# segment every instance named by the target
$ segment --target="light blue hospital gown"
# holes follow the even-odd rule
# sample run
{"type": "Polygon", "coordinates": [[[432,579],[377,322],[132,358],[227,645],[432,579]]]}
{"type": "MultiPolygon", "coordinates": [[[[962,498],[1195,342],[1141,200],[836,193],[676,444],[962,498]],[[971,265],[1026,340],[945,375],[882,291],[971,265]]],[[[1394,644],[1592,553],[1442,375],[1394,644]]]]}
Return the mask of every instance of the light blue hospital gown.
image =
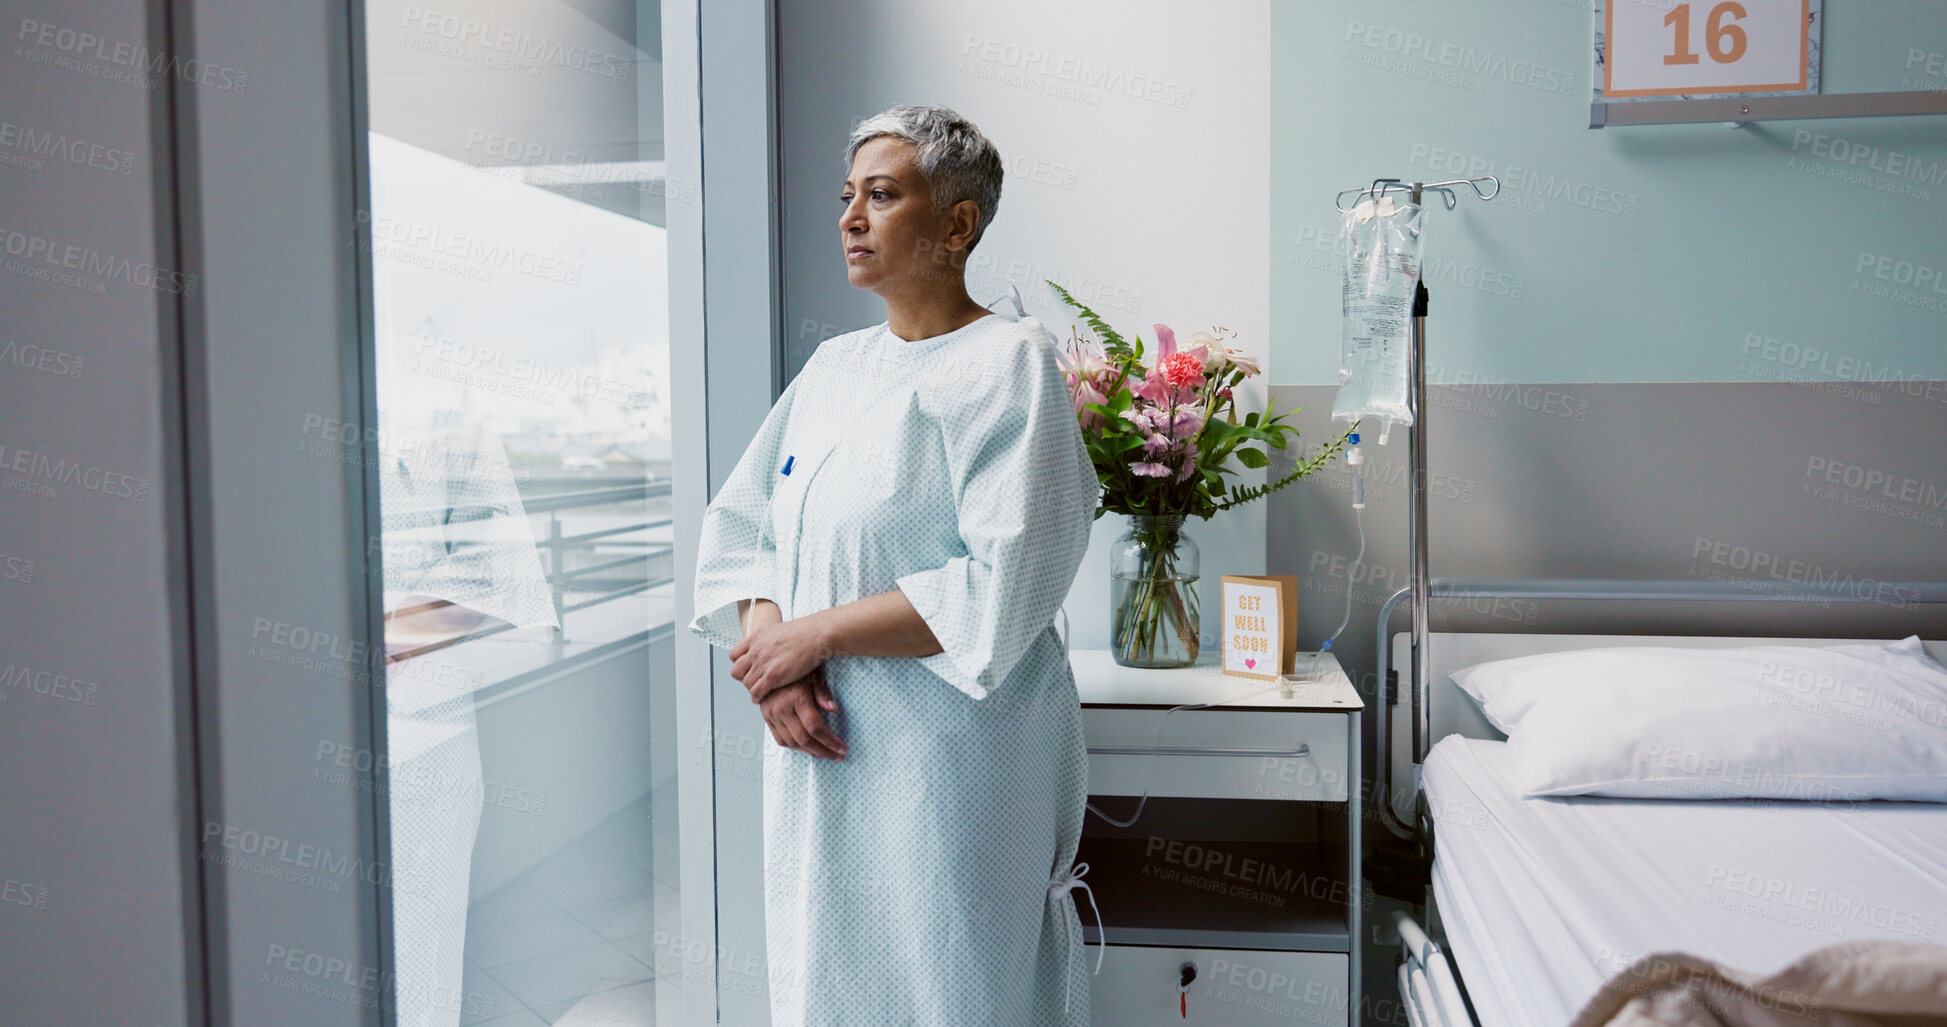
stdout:
{"type": "Polygon", "coordinates": [[[739,642],[738,599],[770,597],[788,620],[898,587],[921,614],[945,651],[925,658],[834,655],[824,667],[840,709],[826,718],[850,750],[839,763],[780,747],[764,729],[765,908],[773,1027],[1074,1027],[1087,1024],[1089,979],[1072,873],[1086,801],[1087,765],[1074,680],[1054,621],[1087,547],[1098,488],[1048,334],[1034,319],[991,314],[948,334],[909,343],[880,325],[827,340],[785,390],[704,516],[690,629],[718,647],[739,642]]]}

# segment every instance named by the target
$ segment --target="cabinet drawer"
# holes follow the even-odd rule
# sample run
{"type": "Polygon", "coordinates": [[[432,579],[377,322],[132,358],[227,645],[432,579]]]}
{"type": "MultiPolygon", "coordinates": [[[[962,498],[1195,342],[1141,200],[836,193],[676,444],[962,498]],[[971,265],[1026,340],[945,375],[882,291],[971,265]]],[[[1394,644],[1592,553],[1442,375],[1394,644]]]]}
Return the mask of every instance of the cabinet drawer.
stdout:
{"type": "Polygon", "coordinates": [[[1342,714],[1188,710],[1165,716],[1165,710],[1083,708],[1082,716],[1090,763],[1090,794],[1168,796],[1346,802],[1348,791],[1348,718],[1342,714]]]}
{"type": "Polygon", "coordinates": [[[1348,1025],[1348,958],[1343,954],[1109,945],[1103,955],[1100,973],[1091,977],[1091,1022],[1119,1027],[1182,1027],[1186,1024],[1223,1025],[1227,1027],[1290,1027],[1296,1025],[1348,1025]],[[1198,972],[1187,993],[1187,1018],[1179,1011],[1178,986],[1181,964],[1191,962],[1198,972]]]}

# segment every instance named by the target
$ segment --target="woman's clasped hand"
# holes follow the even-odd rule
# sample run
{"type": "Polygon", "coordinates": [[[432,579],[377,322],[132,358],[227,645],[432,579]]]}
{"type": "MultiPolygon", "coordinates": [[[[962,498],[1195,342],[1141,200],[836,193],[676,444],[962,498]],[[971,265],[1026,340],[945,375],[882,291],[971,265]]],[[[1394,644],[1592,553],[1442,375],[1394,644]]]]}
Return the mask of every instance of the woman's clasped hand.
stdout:
{"type": "Polygon", "coordinates": [[[778,745],[822,758],[842,761],[848,748],[825,721],[825,712],[835,712],[839,706],[825,678],[822,664],[828,652],[813,630],[801,621],[785,622],[776,604],[760,600],[749,612],[749,629],[744,638],[729,650],[733,677],[746,687],[778,745]]]}

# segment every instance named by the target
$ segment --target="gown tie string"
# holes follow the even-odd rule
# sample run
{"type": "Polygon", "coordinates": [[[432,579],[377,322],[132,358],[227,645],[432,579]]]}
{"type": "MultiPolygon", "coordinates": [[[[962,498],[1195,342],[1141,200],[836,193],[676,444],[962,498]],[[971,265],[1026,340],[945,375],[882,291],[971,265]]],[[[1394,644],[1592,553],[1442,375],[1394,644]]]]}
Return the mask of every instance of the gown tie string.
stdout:
{"type": "MultiPolygon", "coordinates": [[[[1102,921],[1090,887],[1082,878],[1088,871],[1090,864],[1083,862],[1075,865],[1067,875],[1053,882],[1049,889],[1050,900],[1056,900],[1068,894],[1077,888],[1087,893],[1096,916],[1099,935],[1102,931],[1102,921]]],[[[1078,939],[1074,933],[1075,929],[1064,916],[1064,925],[1067,930],[1071,956],[1078,940],[1085,946],[1085,939],[1078,939]]],[[[1065,974],[1064,993],[1064,1011],[1068,1011],[1072,981],[1065,974]]],[[[1098,949],[1098,958],[1095,973],[1099,974],[1103,954],[1106,947],[1106,938],[1104,935],[1098,949]]],[[[1079,909],[1075,920],[1079,922],[1079,909]]]]}

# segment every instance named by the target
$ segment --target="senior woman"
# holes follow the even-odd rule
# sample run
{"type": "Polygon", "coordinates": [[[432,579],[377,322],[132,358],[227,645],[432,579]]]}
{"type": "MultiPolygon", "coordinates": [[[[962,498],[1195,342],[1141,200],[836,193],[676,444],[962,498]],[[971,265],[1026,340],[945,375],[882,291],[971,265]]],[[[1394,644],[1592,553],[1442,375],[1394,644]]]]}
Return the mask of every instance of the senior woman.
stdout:
{"type": "Polygon", "coordinates": [[[732,673],[759,706],[772,737],[764,745],[765,890],[771,1002],[774,1026],[1071,1027],[1088,1023],[1088,978],[1074,891],[1087,865],[1073,866],[1084,811],[1087,768],[1075,685],[1054,620],[1087,546],[1098,487],[1048,333],[1033,318],[994,314],[970,299],[963,264],[994,217],[1003,175],[998,150],[972,123],[943,107],[897,106],[858,124],[849,142],[838,227],[849,282],[885,300],[886,321],[824,342],[780,397],[703,518],[691,631],[730,651],[732,673]]]}

